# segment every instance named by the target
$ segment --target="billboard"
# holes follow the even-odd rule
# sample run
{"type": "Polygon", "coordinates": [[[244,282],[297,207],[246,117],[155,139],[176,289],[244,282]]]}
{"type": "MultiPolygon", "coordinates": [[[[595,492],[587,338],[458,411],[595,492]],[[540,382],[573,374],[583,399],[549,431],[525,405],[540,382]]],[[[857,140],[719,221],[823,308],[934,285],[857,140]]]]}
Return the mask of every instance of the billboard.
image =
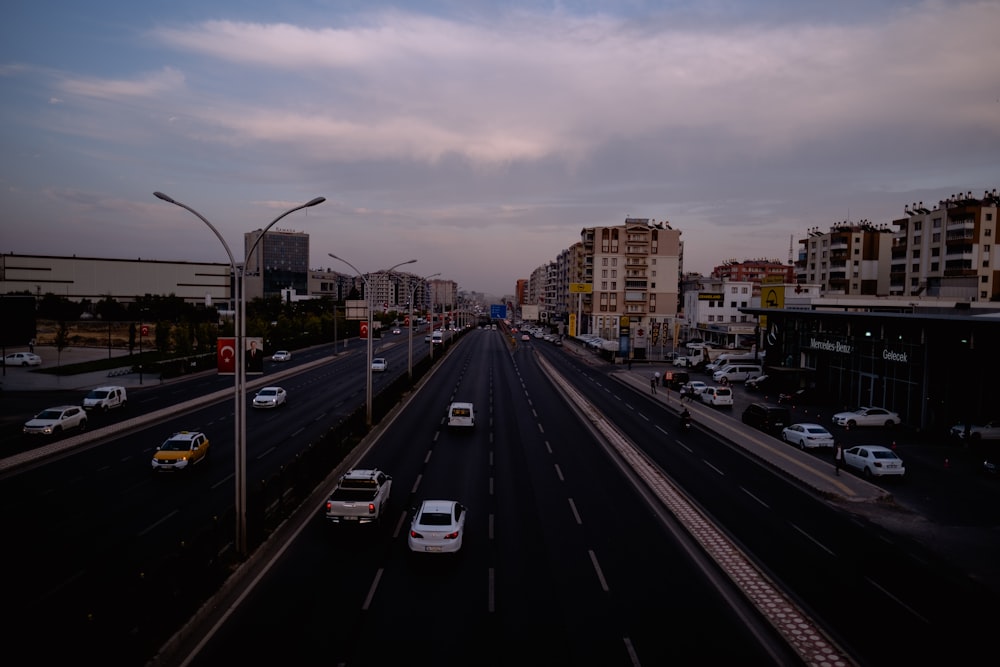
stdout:
{"type": "Polygon", "coordinates": [[[536,305],[522,305],[521,310],[522,320],[529,321],[539,321],[539,307],[536,305]]]}

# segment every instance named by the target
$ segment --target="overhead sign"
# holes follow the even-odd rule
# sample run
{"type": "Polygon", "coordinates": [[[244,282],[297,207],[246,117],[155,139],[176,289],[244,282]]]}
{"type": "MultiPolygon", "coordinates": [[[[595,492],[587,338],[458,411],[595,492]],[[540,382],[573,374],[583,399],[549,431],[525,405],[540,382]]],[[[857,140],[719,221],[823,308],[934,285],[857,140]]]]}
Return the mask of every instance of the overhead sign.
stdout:
{"type": "Polygon", "coordinates": [[[569,283],[569,293],[576,293],[587,294],[592,293],[593,289],[592,283],[569,283]]]}
{"type": "Polygon", "coordinates": [[[490,315],[491,319],[506,319],[506,306],[502,304],[492,304],[490,307],[490,315]]]}

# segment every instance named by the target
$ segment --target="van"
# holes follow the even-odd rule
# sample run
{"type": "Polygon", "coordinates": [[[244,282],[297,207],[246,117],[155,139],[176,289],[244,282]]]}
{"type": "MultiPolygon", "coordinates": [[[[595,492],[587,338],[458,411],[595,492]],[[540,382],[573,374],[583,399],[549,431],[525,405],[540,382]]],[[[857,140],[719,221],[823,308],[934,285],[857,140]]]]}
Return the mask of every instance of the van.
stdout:
{"type": "Polygon", "coordinates": [[[730,364],[718,370],[713,373],[713,380],[718,383],[725,384],[729,382],[742,382],[762,374],[762,368],[760,365],[746,364],[730,364]]]}
{"type": "Polygon", "coordinates": [[[786,407],[767,403],[752,403],[742,412],[742,423],[775,435],[791,423],[790,412],[786,407]]]}
{"type": "Polygon", "coordinates": [[[127,395],[125,387],[121,386],[106,386],[96,388],[89,392],[83,399],[82,407],[88,411],[99,410],[103,412],[107,412],[112,409],[125,407],[127,402],[127,395]]]}
{"type": "Polygon", "coordinates": [[[447,417],[447,425],[450,427],[474,427],[475,422],[474,407],[472,403],[466,402],[454,402],[449,405],[447,417]]]}
{"type": "Polygon", "coordinates": [[[431,333],[431,344],[436,345],[443,344],[443,331],[437,330],[431,333]]]}

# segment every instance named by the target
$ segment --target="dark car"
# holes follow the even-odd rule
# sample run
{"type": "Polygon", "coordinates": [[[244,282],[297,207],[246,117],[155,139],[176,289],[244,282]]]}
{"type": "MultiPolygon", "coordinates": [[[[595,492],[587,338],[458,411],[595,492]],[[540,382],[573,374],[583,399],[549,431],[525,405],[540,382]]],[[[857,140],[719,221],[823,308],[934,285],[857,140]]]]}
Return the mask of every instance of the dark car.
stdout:
{"type": "Polygon", "coordinates": [[[761,392],[770,390],[774,387],[775,383],[771,376],[764,374],[748,379],[745,383],[745,388],[749,391],[761,392]]]}
{"type": "Polygon", "coordinates": [[[824,398],[819,390],[814,387],[801,388],[791,393],[779,393],[778,398],[778,403],[782,405],[815,405],[821,403],[824,398]]]}
{"type": "Polygon", "coordinates": [[[791,423],[790,413],[787,407],[780,405],[765,403],[752,403],[742,412],[742,419],[743,423],[769,433],[776,434],[791,423]]]}
{"type": "Polygon", "coordinates": [[[672,389],[679,391],[681,387],[688,383],[690,379],[689,373],[685,371],[675,371],[667,370],[662,377],[662,384],[672,389]]]}

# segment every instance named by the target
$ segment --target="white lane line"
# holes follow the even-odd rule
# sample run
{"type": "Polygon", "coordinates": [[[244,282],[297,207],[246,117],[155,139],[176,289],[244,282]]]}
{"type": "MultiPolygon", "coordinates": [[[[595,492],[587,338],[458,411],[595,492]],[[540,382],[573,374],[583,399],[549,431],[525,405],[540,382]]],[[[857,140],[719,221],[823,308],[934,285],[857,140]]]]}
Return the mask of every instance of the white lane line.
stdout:
{"type": "Polygon", "coordinates": [[[493,613],[495,610],[495,585],[494,568],[490,567],[488,571],[488,612],[493,613]]]}
{"type": "Polygon", "coordinates": [[[401,515],[394,529],[393,534],[393,539],[397,539],[404,524],[408,513],[405,510],[401,515]]]}
{"type": "Polygon", "coordinates": [[[177,514],[178,514],[179,510],[174,510],[138,533],[139,536],[144,536],[158,526],[177,514]]]}
{"type": "Polygon", "coordinates": [[[640,667],[641,664],[639,660],[636,652],[630,638],[626,636],[623,639],[630,662],[633,667],[640,667]]]}
{"type": "Polygon", "coordinates": [[[602,588],[606,592],[610,591],[606,581],[595,554],[592,550],[588,550],[589,555],[593,566],[598,577],[602,588]]]}
{"type": "Polygon", "coordinates": [[[422,474],[418,474],[418,475],[411,489],[411,494],[416,492],[422,480],[422,474]]]}
{"type": "Polygon", "coordinates": [[[565,481],[559,465],[555,463],[554,467],[558,477],[560,481],[565,481]]]}
{"type": "Polygon", "coordinates": [[[873,580],[867,577],[866,580],[873,586],[909,612],[914,616],[924,622],[925,624],[930,625],[929,620],[924,617],[911,607],[902,602],[901,600],[892,594],[886,589],[878,584],[873,580]]]}
{"type": "Polygon", "coordinates": [[[377,571],[367,596],[362,606],[363,612],[368,610],[384,570],[384,568],[379,568],[377,571]]]}
{"type": "Polygon", "coordinates": [[[429,462],[432,454],[433,450],[429,449],[428,450],[425,456],[424,462],[425,464],[429,462]]]}
{"type": "Polygon", "coordinates": [[[578,512],[574,502],[572,498],[569,498],[568,501],[572,512],[578,525],[582,525],[582,519],[578,512]]]}
{"type": "Polygon", "coordinates": [[[713,470],[721,476],[724,476],[724,473],[718,468],[708,461],[703,459],[703,462],[713,470]]]}
{"type": "Polygon", "coordinates": [[[765,502],[745,488],[740,486],[740,490],[750,497],[765,508],[770,509],[770,506],[765,502]]]}
{"type": "Polygon", "coordinates": [[[793,523],[792,522],[791,526],[802,535],[808,539],[816,545],[825,551],[830,555],[836,557],[836,554],[830,549],[813,537],[808,533],[793,523]]]}

